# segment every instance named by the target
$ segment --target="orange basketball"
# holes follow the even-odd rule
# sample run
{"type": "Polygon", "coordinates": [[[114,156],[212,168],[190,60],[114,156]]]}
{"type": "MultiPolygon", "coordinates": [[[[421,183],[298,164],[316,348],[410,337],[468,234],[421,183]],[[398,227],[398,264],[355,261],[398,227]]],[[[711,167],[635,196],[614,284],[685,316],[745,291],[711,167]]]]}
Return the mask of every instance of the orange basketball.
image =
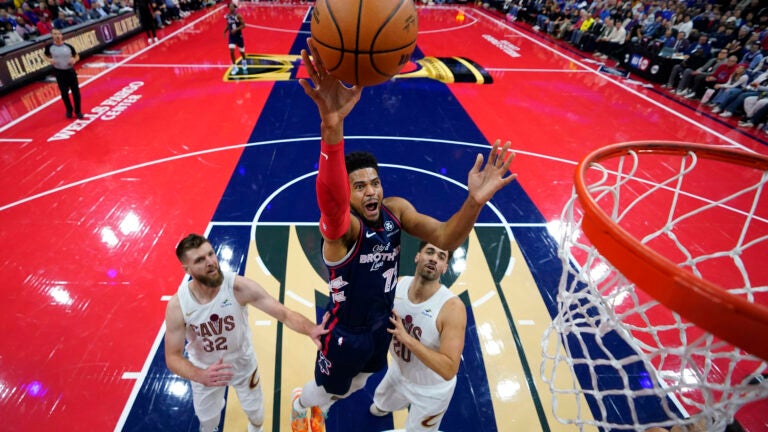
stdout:
{"type": "Polygon", "coordinates": [[[329,73],[345,83],[363,86],[370,86],[384,82],[399,72],[409,61],[415,47],[418,29],[416,9],[412,0],[317,0],[312,13],[311,26],[311,34],[312,40],[329,73]]]}

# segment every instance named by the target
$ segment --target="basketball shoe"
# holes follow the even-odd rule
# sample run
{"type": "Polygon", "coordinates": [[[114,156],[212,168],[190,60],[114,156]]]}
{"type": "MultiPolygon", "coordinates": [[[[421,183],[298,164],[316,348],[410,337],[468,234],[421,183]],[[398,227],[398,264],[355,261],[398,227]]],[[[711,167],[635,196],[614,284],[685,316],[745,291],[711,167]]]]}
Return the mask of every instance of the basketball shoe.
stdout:
{"type": "Polygon", "coordinates": [[[326,416],[319,406],[314,406],[310,408],[311,415],[310,422],[310,426],[311,432],[326,432],[325,423],[325,418],[326,416]]]}
{"type": "Polygon", "coordinates": [[[300,398],[302,389],[300,388],[296,388],[292,390],[291,401],[291,432],[309,432],[309,422],[307,418],[307,412],[306,408],[303,412],[296,410],[295,405],[296,400],[300,398]]]}

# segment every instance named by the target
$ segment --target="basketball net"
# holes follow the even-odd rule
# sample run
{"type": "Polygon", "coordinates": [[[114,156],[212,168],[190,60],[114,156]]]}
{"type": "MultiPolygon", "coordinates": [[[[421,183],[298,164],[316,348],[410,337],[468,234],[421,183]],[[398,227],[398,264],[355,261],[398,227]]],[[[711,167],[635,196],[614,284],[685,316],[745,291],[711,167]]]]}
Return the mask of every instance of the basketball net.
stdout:
{"type": "Polygon", "coordinates": [[[588,429],[645,431],[655,426],[686,431],[720,431],[733,421],[736,411],[746,403],[768,396],[768,363],[768,220],[768,157],[702,145],[652,142],[619,144],[595,151],[578,165],[573,193],[562,214],[559,253],[563,267],[557,298],[558,310],[543,339],[542,377],[552,392],[554,416],[561,422],[588,429]]]}

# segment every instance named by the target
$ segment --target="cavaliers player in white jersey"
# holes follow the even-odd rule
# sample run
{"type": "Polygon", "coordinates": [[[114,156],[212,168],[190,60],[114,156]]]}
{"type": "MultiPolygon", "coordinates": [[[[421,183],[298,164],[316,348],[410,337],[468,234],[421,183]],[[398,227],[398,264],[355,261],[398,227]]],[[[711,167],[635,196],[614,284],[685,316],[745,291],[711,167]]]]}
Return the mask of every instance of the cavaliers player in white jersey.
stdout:
{"type": "Polygon", "coordinates": [[[390,350],[391,360],[386,375],[376,389],[370,411],[373,415],[382,416],[394,411],[410,407],[405,428],[407,432],[437,431],[441,421],[448,407],[456,385],[456,377],[464,345],[466,322],[466,311],[463,302],[446,287],[440,283],[440,278],[446,271],[452,254],[422,240],[415,258],[416,270],[414,277],[404,277],[398,282],[391,321],[395,329],[388,330],[394,335],[390,350]]]}
{"type": "Polygon", "coordinates": [[[253,347],[247,308],[249,304],[263,311],[297,332],[307,335],[320,347],[319,338],[328,331],[323,329],[325,322],[318,325],[281,304],[254,281],[233,273],[222,271],[212,245],[205,237],[191,233],[177,244],[176,253],[184,270],[191,277],[169,301],[166,314],[165,354],[167,367],[174,373],[192,382],[194,410],[200,422],[200,432],[216,431],[219,423],[226,387],[232,385],[249,420],[248,432],[261,431],[264,417],[263,398],[257,361],[253,347]],[[186,348],[188,358],[183,355],[186,348]]]}

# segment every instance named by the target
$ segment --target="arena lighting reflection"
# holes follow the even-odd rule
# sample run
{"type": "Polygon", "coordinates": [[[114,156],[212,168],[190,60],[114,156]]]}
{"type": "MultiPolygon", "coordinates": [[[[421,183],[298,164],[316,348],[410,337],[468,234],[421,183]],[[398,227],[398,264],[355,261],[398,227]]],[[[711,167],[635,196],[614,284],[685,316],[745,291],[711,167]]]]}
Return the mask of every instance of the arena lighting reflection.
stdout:
{"type": "Polygon", "coordinates": [[[33,381],[29,383],[22,386],[22,387],[29,396],[36,397],[41,397],[45,395],[48,390],[44,387],[42,383],[38,381],[33,381]]]}
{"type": "Polygon", "coordinates": [[[232,248],[226,245],[222,245],[219,249],[217,254],[219,258],[219,266],[222,271],[229,272],[234,272],[231,262],[234,252],[232,248]]]}
{"type": "Polygon", "coordinates": [[[498,355],[502,353],[504,346],[502,342],[494,337],[493,333],[494,331],[492,325],[489,323],[482,323],[478,328],[478,333],[484,344],[485,349],[488,355],[498,355]]]}
{"type": "Polygon", "coordinates": [[[518,381],[508,380],[502,380],[497,383],[496,388],[496,393],[500,400],[505,401],[513,399],[517,394],[521,387],[520,383],[518,381]]]}
{"type": "Polygon", "coordinates": [[[452,259],[454,260],[451,266],[452,271],[457,274],[463,272],[466,268],[466,258],[465,260],[466,253],[466,249],[463,247],[459,247],[454,251],[452,259]]]}
{"type": "Polygon", "coordinates": [[[73,300],[67,290],[59,286],[54,286],[48,293],[54,300],[57,303],[64,306],[68,306],[72,304],[73,300]]]}
{"type": "Polygon", "coordinates": [[[166,393],[175,396],[180,399],[186,399],[188,394],[190,390],[190,386],[183,380],[173,380],[167,385],[167,389],[166,393]]]}
{"type": "MultiPolygon", "coordinates": [[[[558,244],[562,244],[563,237],[563,233],[570,231],[570,227],[558,219],[554,219],[546,223],[547,230],[554,239],[558,244]]],[[[581,234],[581,230],[575,230],[572,235],[570,241],[574,243],[580,238],[581,234]]]]}
{"type": "Polygon", "coordinates": [[[119,226],[121,232],[126,235],[131,233],[136,232],[140,229],[141,225],[139,217],[132,211],[129,211],[126,215],[122,221],[119,226]]]}
{"type": "Polygon", "coordinates": [[[118,239],[113,230],[108,227],[104,227],[101,231],[101,241],[110,247],[115,247],[118,243],[118,239]]]}

